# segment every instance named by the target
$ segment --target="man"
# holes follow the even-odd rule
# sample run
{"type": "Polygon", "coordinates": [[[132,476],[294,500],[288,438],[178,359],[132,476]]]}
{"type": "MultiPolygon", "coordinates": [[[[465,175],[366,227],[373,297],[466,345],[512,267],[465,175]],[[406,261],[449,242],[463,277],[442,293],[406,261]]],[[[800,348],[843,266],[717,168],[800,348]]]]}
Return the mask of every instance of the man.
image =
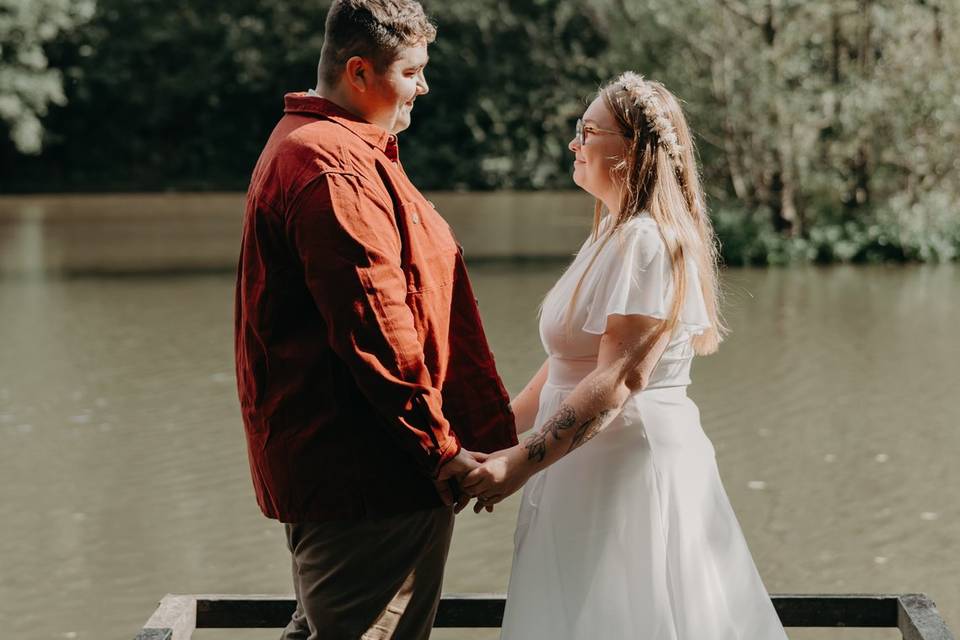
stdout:
{"type": "Polygon", "coordinates": [[[428,92],[424,71],[435,30],[415,0],[335,0],[328,14],[316,90],[285,95],[285,113],[273,131],[254,170],[248,192],[237,286],[235,339],[238,385],[255,491],[264,515],[285,522],[298,605],[283,639],[330,638],[428,638],[435,613],[456,508],[464,508],[456,486],[482,455],[517,443],[508,397],[495,369],[459,248],[443,218],[409,181],[400,163],[396,134],[409,126],[414,100],[428,92]]]}

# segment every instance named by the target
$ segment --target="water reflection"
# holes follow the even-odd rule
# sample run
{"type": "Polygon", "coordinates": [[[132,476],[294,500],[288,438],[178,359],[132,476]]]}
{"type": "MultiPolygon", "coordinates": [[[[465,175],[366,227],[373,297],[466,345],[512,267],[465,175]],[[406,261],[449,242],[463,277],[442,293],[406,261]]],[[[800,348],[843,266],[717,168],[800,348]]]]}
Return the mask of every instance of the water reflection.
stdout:
{"type": "MultiPolygon", "coordinates": [[[[175,274],[233,270],[237,262],[244,204],[243,193],[197,194],[131,194],[0,196],[0,277],[34,278],[46,276],[175,274]]],[[[581,243],[592,220],[592,200],[581,192],[545,192],[523,193],[500,192],[484,194],[456,193],[429,193],[430,199],[450,223],[468,253],[474,260],[519,256],[530,258],[564,258],[581,243]]]]}

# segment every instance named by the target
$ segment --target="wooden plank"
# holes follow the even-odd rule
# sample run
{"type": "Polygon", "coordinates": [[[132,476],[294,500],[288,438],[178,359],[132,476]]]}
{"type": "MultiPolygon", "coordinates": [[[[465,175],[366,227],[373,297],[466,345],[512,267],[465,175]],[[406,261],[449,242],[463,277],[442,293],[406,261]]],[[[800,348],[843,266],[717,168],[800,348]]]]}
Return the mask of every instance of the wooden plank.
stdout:
{"type": "MultiPolygon", "coordinates": [[[[278,628],[287,625],[295,608],[295,601],[292,596],[229,596],[212,594],[196,596],[196,628],[278,628]]],[[[447,594],[441,600],[434,626],[438,628],[498,628],[502,622],[505,599],[503,594],[447,594]]]]}
{"type": "MultiPolygon", "coordinates": [[[[196,628],[277,628],[287,625],[295,608],[295,599],[291,596],[232,596],[212,594],[196,596],[196,628]]],[[[434,626],[438,628],[498,628],[502,622],[505,599],[504,594],[446,594],[441,600],[434,626]]]]}
{"type": "Polygon", "coordinates": [[[904,640],[955,640],[954,635],[950,632],[932,600],[924,594],[904,594],[900,596],[898,603],[898,627],[901,631],[904,640]]]}
{"type": "MultiPolygon", "coordinates": [[[[773,603],[785,627],[841,627],[892,628],[897,625],[897,595],[872,595],[789,594],[772,596],[773,603]]],[[[212,594],[197,596],[197,628],[273,628],[286,626],[295,607],[293,596],[229,596],[212,594]]],[[[504,594],[447,594],[442,597],[435,622],[436,628],[495,628],[501,626],[505,601],[504,594]]]]}
{"type": "Polygon", "coordinates": [[[882,594],[778,594],[770,597],[784,627],[822,627],[895,628],[897,623],[897,596],[882,594]]]}
{"type": "Polygon", "coordinates": [[[252,595],[238,596],[218,594],[196,595],[197,628],[282,628],[288,624],[296,605],[295,596],[261,595],[252,595]]]}
{"type": "Polygon", "coordinates": [[[434,628],[499,628],[502,623],[506,598],[504,594],[446,594],[441,600],[434,624],[434,628]]]}

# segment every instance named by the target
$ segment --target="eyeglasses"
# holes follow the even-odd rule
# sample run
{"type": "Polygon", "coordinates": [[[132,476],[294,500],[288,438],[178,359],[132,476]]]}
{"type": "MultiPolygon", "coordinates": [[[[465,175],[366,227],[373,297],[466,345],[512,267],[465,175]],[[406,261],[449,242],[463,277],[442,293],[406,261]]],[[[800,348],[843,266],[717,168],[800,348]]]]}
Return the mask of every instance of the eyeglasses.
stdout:
{"type": "Polygon", "coordinates": [[[578,118],[576,125],[576,138],[578,145],[583,146],[587,138],[587,134],[604,133],[624,136],[629,138],[628,134],[621,131],[611,130],[599,128],[588,124],[584,124],[582,118],[578,118]]]}

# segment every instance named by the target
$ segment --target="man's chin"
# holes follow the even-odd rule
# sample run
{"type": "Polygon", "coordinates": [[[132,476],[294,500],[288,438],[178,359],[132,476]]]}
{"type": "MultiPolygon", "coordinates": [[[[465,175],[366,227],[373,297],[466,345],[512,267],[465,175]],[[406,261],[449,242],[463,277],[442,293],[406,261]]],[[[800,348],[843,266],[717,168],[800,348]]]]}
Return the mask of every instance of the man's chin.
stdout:
{"type": "Polygon", "coordinates": [[[409,115],[400,115],[395,121],[392,133],[397,134],[405,130],[409,127],[411,123],[411,119],[409,115]]]}

